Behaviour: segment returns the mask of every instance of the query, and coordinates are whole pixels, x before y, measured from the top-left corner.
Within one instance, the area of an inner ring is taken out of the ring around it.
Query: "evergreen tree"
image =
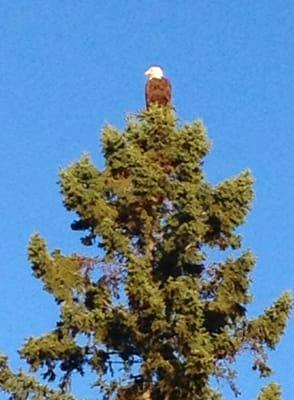
[[[66,209],[76,213],[77,218],[72,225],[73,230],[83,231],[82,243],[87,246],[98,246],[97,258],[89,258],[76,254],[67,256],[56,250],[50,253],[44,240],[37,234],[31,238],[28,253],[34,276],[42,281],[46,291],[53,295],[60,309],[60,317],[54,330],[41,337],[28,339],[20,351],[21,356],[28,362],[32,373],[42,371],[44,381],[59,381],[59,390],[53,390],[28,374],[11,372],[4,355],[0,360],[0,388],[14,399],[48,399],[71,400],[70,383],[74,373],[82,374],[90,369],[96,376],[95,384],[106,399],[209,400],[219,400],[223,397],[213,386],[214,379],[227,381],[236,395],[234,361],[241,352],[248,351],[253,354],[253,366],[263,378],[272,374],[267,359],[266,350],[275,348],[284,331],[292,304],[291,296],[287,291],[258,317],[249,320],[246,307],[252,300],[249,290],[251,272],[255,264],[253,252],[241,248],[242,240],[236,229],[245,221],[253,196],[253,178],[248,170],[215,186],[207,182],[202,169],[203,160],[211,148],[202,121],[184,125],[179,124],[172,109],[154,106],[143,112],[128,118],[125,131],[121,132],[111,126],[104,127],[102,137],[105,168],[99,172],[87,155],[60,172],[60,186]],[[278,384],[271,384],[261,391],[258,400],[281,400]],[[218,260],[211,261],[212,250],[219,252]]]

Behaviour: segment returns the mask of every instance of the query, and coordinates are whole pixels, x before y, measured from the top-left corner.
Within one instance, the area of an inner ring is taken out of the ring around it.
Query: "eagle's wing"
[[[147,81],[145,89],[145,96],[146,104],[147,108],[151,103],[156,103],[159,105],[165,106],[171,103],[171,86],[170,81],[166,78],[162,77],[164,78],[159,79],[153,78]]]

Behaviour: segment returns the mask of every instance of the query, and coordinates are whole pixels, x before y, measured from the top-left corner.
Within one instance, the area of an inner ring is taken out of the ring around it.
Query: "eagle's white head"
[[[147,70],[145,71],[145,75],[147,76],[149,80],[153,78],[160,79],[164,76],[163,71],[159,66],[152,66]]]

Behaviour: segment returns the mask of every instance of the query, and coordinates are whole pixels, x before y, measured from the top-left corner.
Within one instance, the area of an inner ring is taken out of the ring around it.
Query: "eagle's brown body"
[[[146,107],[148,108],[151,103],[155,103],[161,106],[166,106],[171,104],[171,86],[170,82],[167,78],[163,77],[159,78],[152,78],[150,79],[146,82],[145,91]]]

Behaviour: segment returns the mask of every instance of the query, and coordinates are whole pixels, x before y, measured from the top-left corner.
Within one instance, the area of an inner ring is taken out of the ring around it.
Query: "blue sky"
[[[17,351],[26,337],[42,334],[54,327],[58,313],[57,307],[32,276],[26,257],[26,248],[31,233],[38,231],[46,238],[50,249],[60,248],[65,252],[87,252],[79,243],[79,235],[69,229],[74,216],[64,210],[57,183],[59,169],[78,159],[83,152],[89,152],[98,167],[103,165],[99,144],[100,129],[106,121],[123,129],[125,114],[144,108],[144,70],[153,63],[162,65],[173,84],[175,105],[181,121],[191,121],[199,117],[203,119],[214,147],[205,164],[208,179],[214,183],[239,173],[242,169],[251,168],[255,177],[256,197],[247,224],[241,228],[245,245],[256,253],[258,262],[253,277],[252,292],[256,299],[250,310],[250,316],[260,312],[285,289],[294,287],[294,220],[293,213],[294,179],[293,157],[294,147],[294,2],[290,0],[202,0],[131,0],[83,1],[1,0],[0,8],[0,207],[2,239],[0,243],[1,274],[0,285],[0,350],[8,354],[15,369],[19,366]],[[294,323],[292,318],[285,336],[276,352],[270,355],[271,364],[276,371],[274,378],[283,385],[284,400],[292,399],[294,388]],[[245,360],[241,359],[239,384],[242,390],[241,399],[255,399],[260,383]],[[78,383],[75,389],[80,398],[85,397],[84,387]],[[234,396],[226,391],[228,400]]]

